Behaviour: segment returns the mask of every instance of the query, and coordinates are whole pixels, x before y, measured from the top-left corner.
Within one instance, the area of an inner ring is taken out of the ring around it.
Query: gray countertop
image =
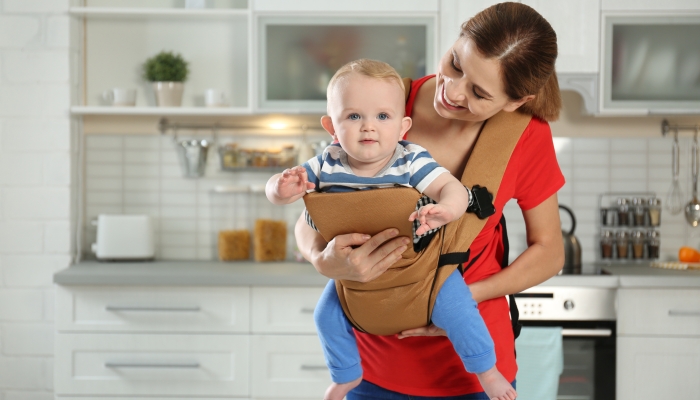
[[[613,275],[619,277],[619,287],[624,288],[700,288],[700,270],[679,270],[656,268],[651,267],[647,264],[638,264],[633,265],[621,265],[603,266],[602,268]]]
[[[58,272],[54,276],[54,282],[60,285],[132,285],[155,286],[322,286],[329,282],[327,278],[321,275],[308,263],[285,262],[273,263],[200,261],[111,262],[84,261]],[[567,286],[613,288],[618,287],[618,277],[613,275],[567,275],[556,276],[541,284],[541,286]]]

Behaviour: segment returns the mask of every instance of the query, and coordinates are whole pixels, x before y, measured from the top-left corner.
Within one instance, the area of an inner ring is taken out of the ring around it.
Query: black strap
[[[517,339],[521,331],[522,325],[519,321],[519,311],[516,304],[514,294],[509,294],[509,302],[512,327],[515,339]],[[502,215],[499,223],[500,223],[502,229],[503,257],[501,263],[501,268],[506,268],[509,264],[509,243],[507,233],[506,221],[504,215]]]
[[[438,268],[447,265],[456,265],[454,264],[460,265],[467,262],[470,256],[470,249],[465,252],[457,252],[442,254],[439,257],[438,264]]]

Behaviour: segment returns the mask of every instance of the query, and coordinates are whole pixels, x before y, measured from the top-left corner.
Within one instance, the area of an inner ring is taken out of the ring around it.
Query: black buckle
[[[493,195],[484,187],[480,187],[479,185],[475,185],[471,190],[473,198],[472,205],[466,211],[476,214],[479,219],[485,219],[495,214],[496,210],[493,204]]]

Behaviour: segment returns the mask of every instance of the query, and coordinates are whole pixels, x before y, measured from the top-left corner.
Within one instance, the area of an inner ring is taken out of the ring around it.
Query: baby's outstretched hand
[[[306,190],[315,188],[315,184],[308,181],[307,173],[305,168],[301,166],[297,166],[295,167],[284,170],[279,178],[275,187],[276,194],[281,198],[289,198],[304,193]]]
[[[416,232],[417,237],[433,229],[438,228],[450,222],[455,219],[453,213],[449,208],[439,204],[428,204],[413,212],[409,217],[409,221],[419,220],[420,225]]]

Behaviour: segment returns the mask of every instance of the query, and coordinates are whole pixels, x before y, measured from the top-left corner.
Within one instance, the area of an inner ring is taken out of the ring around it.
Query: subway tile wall
[[[284,207],[269,204],[262,192],[245,195],[237,194],[222,195],[211,192],[216,186],[261,187],[273,172],[221,172],[216,151],[210,151],[206,174],[202,179],[182,178],[182,169],[171,137],[102,135],[86,137],[86,195],[84,249],[88,249],[95,238],[95,227],[89,223],[102,213],[141,213],[151,215],[156,221],[157,257],[163,259],[216,259],[216,233],[219,229],[249,227],[255,218],[284,219],[288,224],[288,258],[293,258],[294,242],[292,229],[296,219],[303,208],[303,201]],[[598,209],[601,192],[655,192],[664,205],[671,180],[671,139],[558,138],[554,139],[558,159],[567,182],[558,194],[560,203],[573,208],[577,221],[575,233],[582,245],[584,263],[596,261],[598,250]],[[664,208],[660,228],[662,258],[673,258],[682,244],[696,245],[700,244],[700,229],[689,228],[682,214],[672,215]],[[522,215],[514,200],[506,208],[513,260],[526,248],[526,233]],[[685,194],[684,201],[690,200],[690,139],[681,138],[681,181]],[[287,138],[271,137],[247,137],[236,139],[244,147],[264,147],[296,142]],[[562,214],[562,227],[567,230],[571,225],[566,214]]]

